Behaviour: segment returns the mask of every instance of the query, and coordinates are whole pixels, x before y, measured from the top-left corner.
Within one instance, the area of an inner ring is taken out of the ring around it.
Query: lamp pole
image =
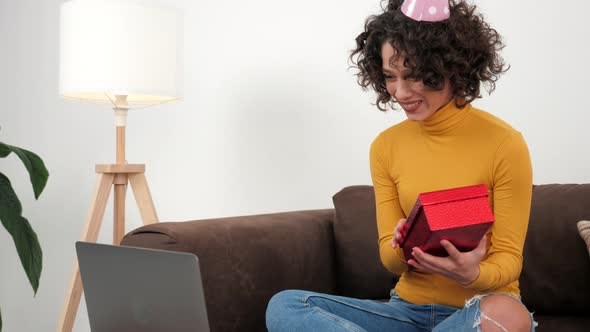
[[[128,181],[128,177],[126,173],[117,173],[114,179],[114,209],[113,242],[115,245],[119,245],[125,233],[125,204],[126,192]],[[116,164],[121,165],[126,164],[125,152],[126,124],[129,107],[127,100],[127,95],[115,95],[115,107],[113,108],[115,113],[116,139]]]

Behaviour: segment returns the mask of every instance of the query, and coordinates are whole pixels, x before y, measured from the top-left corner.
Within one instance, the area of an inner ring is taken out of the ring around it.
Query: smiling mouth
[[[405,103],[399,103],[404,110],[405,111],[411,113],[416,111],[420,105],[421,105],[422,101],[413,101],[415,102]]]

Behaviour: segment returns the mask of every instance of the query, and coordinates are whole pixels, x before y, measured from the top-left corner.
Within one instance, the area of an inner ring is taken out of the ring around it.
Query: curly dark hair
[[[366,21],[364,31],[356,37],[356,47],[349,58],[359,71],[357,75],[358,83],[365,91],[369,86],[377,93],[376,106],[386,112],[388,104],[392,109],[396,100],[387,92],[382,67],[381,49],[384,42],[389,42],[396,52],[390,63],[397,61],[400,56],[404,56],[404,66],[410,68],[412,77],[423,82],[426,87],[433,90],[443,90],[447,78],[458,107],[462,108],[467,104],[480,97],[480,83],[483,83],[490,94],[495,88],[495,83],[501,74],[509,69],[498,52],[505,47],[498,32],[485,22],[482,15],[476,13],[476,6],[460,1],[450,0],[450,18],[440,22],[419,22],[409,18],[401,12],[402,0],[389,0],[382,14],[370,16]]]

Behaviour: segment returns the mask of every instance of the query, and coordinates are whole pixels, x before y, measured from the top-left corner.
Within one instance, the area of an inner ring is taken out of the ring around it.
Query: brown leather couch
[[[378,255],[373,188],[369,186],[352,186],[343,189],[333,197],[335,209],[316,210],[182,222],[164,222],[139,228],[126,235],[121,244],[125,245],[195,253],[199,257],[211,331],[265,331],[265,312],[267,304],[272,295],[284,289],[303,289],[370,299],[385,299],[397,279],[382,267]],[[590,220],[590,184],[534,185],[530,222],[524,253],[524,267],[520,279],[523,301],[534,313],[539,325],[537,331],[590,331],[590,258],[583,242],[577,233],[576,224],[578,220]]]

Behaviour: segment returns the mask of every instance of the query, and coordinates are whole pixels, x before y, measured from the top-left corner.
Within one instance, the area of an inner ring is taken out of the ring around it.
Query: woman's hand
[[[399,244],[403,239],[402,232],[403,227],[407,220],[408,219],[399,219],[394,229],[394,236],[393,236],[391,245],[393,249],[397,248]]]
[[[439,257],[428,254],[416,247],[412,251],[413,258],[408,260],[408,264],[420,272],[429,273],[434,273],[442,275],[454,280],[465,286],[470,284],[476,280],[479,275],[479,264],[483,258],[486,252],[487,235],[484,235],[476,248],[468,252],[461,252],[457,250],[455,246],[446,240],[441,240],[441,246],[446,250],[449,255],[448,257]]]

